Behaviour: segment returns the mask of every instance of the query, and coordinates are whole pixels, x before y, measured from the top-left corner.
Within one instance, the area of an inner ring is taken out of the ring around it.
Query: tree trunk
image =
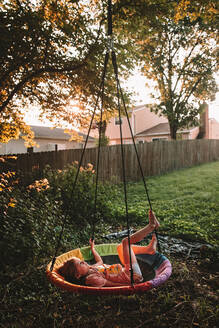
[[[177,128],[173,125],[169,124],[170,126],[170,133],[171,139],[176,140],[176,138]]]

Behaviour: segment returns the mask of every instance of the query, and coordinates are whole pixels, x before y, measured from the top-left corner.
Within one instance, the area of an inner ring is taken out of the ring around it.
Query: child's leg
[[[155,234],[153,234],[152,239],[149,244],[149,245],[146,246],[132,245],[131,244],[131,248],[135,255],[138,254],[151,254],[151,255],[155,254],[157,245],[157,239]],[[119,245],[118,245],[117,249],[120,260],[123,265],[125,265],[125,263],[123,253],[123,245],[121,244]],[[132,257],[133,259],[133,256]]]
[[[150,209],[149,214],[149,223],[147,226],[140,230],[130,236],[130,244],[133,244],[140,241],[155,229],[159,227],[159,225],[160,225],[153,212]],[[123,254],[124,264],[130,266],[130,262],[129,247],[128,237],[125,237],[122,242]],[[152,250],[156,248],[156,244],[157,242],[156,237],[152,237],[152,245],[148,248]],[[137,261],[134,253],[132,249],[131,250],[131,258],[132,264],[136,263]]]
[[[147,226],[140,230],[130,236],[130,243],[133,244],[134,244],[140,241],[150,233],[156,229],[159,228],[160,225],[158,219],[157,221],[156,217],[152,211],[150,209],[149,214],[149,224]]]
[[[157,239],[155,234],[153,234],[150,243],[146,246],[133,245],[132,248],[133,246],[133,250],[136,256],[137,253],[138,254],[148,254],[152,255],[156,253],[157,243]]]

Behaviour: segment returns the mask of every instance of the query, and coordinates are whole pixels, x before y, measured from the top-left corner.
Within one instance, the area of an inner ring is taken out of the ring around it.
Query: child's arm
[[[95,266],[96,265],[100,265],[103,264],[103,261],[101,257],[95,249],[94,246],[94,240],[90,239],[89,241],[91,248],[92,253],[96,262]]]

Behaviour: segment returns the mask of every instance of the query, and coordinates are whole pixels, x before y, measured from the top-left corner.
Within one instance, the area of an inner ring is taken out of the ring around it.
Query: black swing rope
[[[109,55],[107,52],[105,56],[104,66],[98,95],[96,101],[92,116],[89,127],[85,142],[80,159],[75,177],[71,193],[70,199],[72,198],[78,179],[80,171],[80,168],[82,164],[89,137],[90,133],[93,123],[96,111],[100,97],[103,99],[104,88],[104,84],[107,67],[108,59],[109,59]],[[58,238],[54,256],[51,264],[50,271],[52,271],[55,264],[55,263],[63,234],[69,212],[69,208],[66,208],[64,217],[62,225],[59,236]],[[97,168],[97,172],[95,196],[95,202],[94,207],[96,212],[97,193],[98,173],[98,166]],[[100,150],[100,141],[99,139],[98,152],[98,156],[97,163],[99,163]],[[94,223],[93,226],[93,230],[92,237],[94,240]]]
[[[100,89],[101,95],[101,103],[100,122],[99,129],[98,148],[97,162],[96,169],[96,176],[95,191],[94,210],[94,214],[96,217],[97,213],[97,198],[98,190],[99,172],[100,152],[102,137],[102,130],[103,118],[102,120],[103,114],[104,95],[105,79],[105,78],[107,70],[107,66],[109,59],[109,53],[107,52],[106,51],[104,63],[104,68],[102,77],[101,90]],[[98,221],[94,219],[92,223],[92,238],[94,241],[95,229],[95,223]]]
[[[118,84],[121,97],[121,98],[125,112],[129,128],[131,134],[132,140],[136,155],[139,169],[140,169],[141,176],[144,186],[145,191],[149,205],[151,212],[152,210],[152,206],[151,201],[149,195],[149,193],[144,175],[140,160],[136,145],[133,133],[128,115],[128,113],[122,90],[121,86],[120,85],[119,78],[118,80]],[[158,236],[157,230],[155,228],[155,233],[157,240],[158,251],[161,252],[161,249]],[[112,53],[112,61],[115,62],[116,67],[117,67],[116,62],[116,55],[114,51]],[[118,68],[117,71],[118,73]]]
[[[141,175],[141,176],[144,186],[145,191],[149,205],[151,212],[152,210],[152,206],[146,182],[141,164],[135,141],[132,129],[129,118],[127,109],[122,90],[118,76],[118,68],[117,64],[116,55],[113,49],[112,50],[112,64],[113,62],[115,77],[116,75],[117,86],[119,90],[118,93],[120,93],[123,106],[126,116],[134,147]],[[111,34],[112,36],[112,1],[108,0],[108,35]],[[158,251],[160,252],[161,250],[157,231],[155,228],[155,233],[157,240]],[[119,117],[119,121],[121,122],[121,117]],[[121,124],[120,123],[120,128],[121,128]],[[128,231],[130,231],[129,228]],[[119,130],[122,131],[121,129]]]
[[[102,136],[102,126],[103,122],[102,118],[103,114],[104,96],[105,78],[107,70],[107,66],[109,59],[109,54],[111,50],[112,62],[116,81],[117,95],[118,113],[119,113],[120,131],[121,155],[122,159],[123,182],[124,190],[124,197],[126,213],[127,228],[128,234],[129,253],[130,261],[130,267],[131,285],[134,284],[132,263],[131,258],[130,230],[127,196],[126,180],[125,167],[124,152],[122,131],[121,122],[121,111],[120,96],[122,101],[131,134],[132,139],[139,167],[144,185],[145,190],[148,202],[151,210],[152,210],[152,205],[150,199],[148,190],[144,176],[132,130],[121,86],[119,81],[118,72],[118,68],[117,64],[116,55],[113,49],[112,28],[112,4],[111,0],[108,0],[108,48],[105,55],[104,66],[99,91],[90,123],[88,131],[76,174],[72,189],[71,196],[73,195],[77,182],[80,170],[83,160],[88,140],[95,115],[99,100],[101,97],[101,107],[99,127],[99,135],[98,150],[96,170],[95,200],[94,203],[94,216],[96,216],[97,202],[98,181],[99,177],[99,171],[100,151]],[[50,269],[52,271],[54,266],[60,245],[65,226],[69,212],[68,208],[65,215],[57,243],[57,245]],[[93,218],[92,227],[92,239],[94,239],[95,225],[95,221]],[[156,229],[155,228],[155,233],[157,238],[158,244],[158,250],[160,253],[160,248],[158,236]]]

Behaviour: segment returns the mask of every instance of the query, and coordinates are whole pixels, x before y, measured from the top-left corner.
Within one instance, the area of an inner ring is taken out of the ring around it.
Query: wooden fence
[[[219,140],[210,140],[200,139],[198,140],[166,141],[160,141],[141,144],[137,144],[136,146],[144,176],[153,176],[180,169],[214,161],[219,160]],[[29,154],[18,154],[16,160],[12,159],[8,159],[3,163],[1,163],[1,171],[13,170],[22,172],[24,176],[34,172],[41,175],[44,168],[48,165],[54,169],[62,169],[67,165],[80,160],[82,149],[73,149],[69,150],[64,150],[48,152],[41,152]],[[101,179],[108,180],[114,179],[119,182],[122,178],[122,170],[121,149],[120,145],[101,148],[100,156],[99,171]],[[141,175],[138,165],[136,153],[133,145],[124,145],[125,168],[127,181],[136,181],[140,179]],[[89,163],[93,164],[95,170],[96,166],[98,148],[88,148],[85,152],[82,165],[85,166]]]

